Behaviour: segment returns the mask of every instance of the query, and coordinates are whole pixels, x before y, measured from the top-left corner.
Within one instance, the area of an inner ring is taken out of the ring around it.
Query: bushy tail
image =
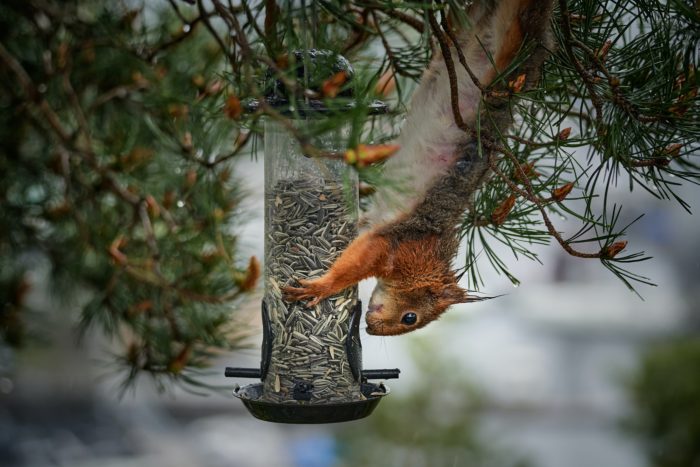
[[[531,88],[539,81],[541,67],[552,45],[550,28],[551,0],[503,0],[475,2],[467,10],[467,20],[455,26],[457,15],[452,15],[453,35],[471,73],[462,65],[455,44],[450,43],[449,52],[453,62],[457,80],[459,110],[467,130],[458,128],[454,118],[451,93],[454,88],[448,77],[444,56],[440,54],[435,57],[415,94],[400,141],[415,145],[424,144],[423,151],[431,151],[431,144],[438,145],[451,156],[450,163],[427,184],[423,198],[409,213],[385,228],[401,236],[416,236],[439,233],[450,235],[469,207],[474,193],[484,183],[488,173],[487,151],[481,151],[473,135],[479,118],[481,138],[494,137],[507,131],[512,122],[512,118],[508,85],[523,76],[520,90]],[[429,109],[437,105],[437,123],[431,125]],[[404,137],[403,132],[413,131],[412,135]],[[478,85],[489,91],[484,95]],[[522,58],[515,67],[515,58]]]
[[[456,47],[449,47],[457,75],[457,84],[460,91],[460,106],[466,110],[473,109],[478,106],[481,93],[474,81],[476,77],[484,89],[490,86],[499,87],[494,81],[500,77],[498,83],[502,88],[522,75],[526,78],[520,89],[528,89],[535,85],[539,79],[541,66],[553,43],[550,28],[552,5],[551,0],[492,0],[480,1],[476,0],[467,10],[467,20],[460,23],[458,19],[450,21],[456,31],[457,44],[471,71],[472,77],[463,67]],[[526,58],[514,67],[514,60],[520,56]],[[444,57],[440,56],[438,66],[445,68]],[[474,119],[465,119],[468,124],[473,124],[477,116],[473,114]],[[512,122],[506,121],[506,126]]]

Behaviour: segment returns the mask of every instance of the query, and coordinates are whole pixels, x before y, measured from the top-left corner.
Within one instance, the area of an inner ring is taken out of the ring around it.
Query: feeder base
[[[346,422],[363,418],[371,414],[382,398],[389,393],[389,389],[382,384],[362,383],[362,393],[368,399],[339,403],[319,404],[297,403],[278,403],[259,400],[263,390],[263,383],[256,383],[234,389],[233,395],[241,400],[250,413],[258,419],[271,422],[297,424],[312,424]]]

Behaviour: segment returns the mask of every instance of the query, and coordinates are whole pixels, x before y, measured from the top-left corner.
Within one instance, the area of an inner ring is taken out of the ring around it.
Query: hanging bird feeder
[[[264,297],[262,305],[263,340],[261,368],[226,368],[226,377],[257,378],[262,382],[235,388],[234,393],[254,416],[262,420],[287,423],[327,423],[354,420],[369,415],[389,389],[383,383],[375,384],[369,380],[397,378],[400,370],[363,370],[359,326],[362,310],[356,287],[351,287],[311,307],[299,302],[289,303],[283,299],[281,289],[301,277],[320,277],[357,235],[358,204],[357,173],[340,160],[306,156],[295,138],[278,122],[268,118],[264,126],[265,176],[265,242]],[[347,83],[352,79],[353,69],[343,57],[327,51],[310,50],[294,52],[298,81],[325,96],[337,97],[338,105],[329,104],[329,99],[294,99],[287,96],[283,85],[275,80],[266,96],[266,102],[293,119],[298,128],[315,123],[329,114],[353,108],[355,104]],[[345,150],[346,130],[339,128],[314,141],[315,148],[330,151]],[[386,109],[383,103],[375,102],[370,107],[370,113],[381,113]],[[246,102],[247,111],[255,111],[260,102]]]

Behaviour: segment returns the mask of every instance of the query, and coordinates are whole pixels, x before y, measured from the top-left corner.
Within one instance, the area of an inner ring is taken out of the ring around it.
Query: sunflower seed
[[[297,279],[321,277],[357,233],[356,219],[346,207],[342,185],[331,181],[307,178],[282,180],[266,192],[266,243],[265,296],[273,333],[273,341],[268,376],[264,382],[263,399],[282,403],[300,403],[293,399],[295,380],[311,381],[315,388],[310,403],[324,403],[361,399],[359,384],[348,370],[344,338],[348,333],[348,317],[357,299],[357,287],[349,288],[312,308],[306,308],[304,303],[288,303],[283,300],[281,288],[287,285],[298,287]]]

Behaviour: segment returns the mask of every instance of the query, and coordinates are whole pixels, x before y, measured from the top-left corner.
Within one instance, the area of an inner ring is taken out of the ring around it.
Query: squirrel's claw
[[[307,303],[307,307],[311,307],[315,306],[326,297],[317,281],[305,280],[299,280],[300,287],[285,286],[282,290],[284,301],[293,302],[307,299],[311,299]]]

